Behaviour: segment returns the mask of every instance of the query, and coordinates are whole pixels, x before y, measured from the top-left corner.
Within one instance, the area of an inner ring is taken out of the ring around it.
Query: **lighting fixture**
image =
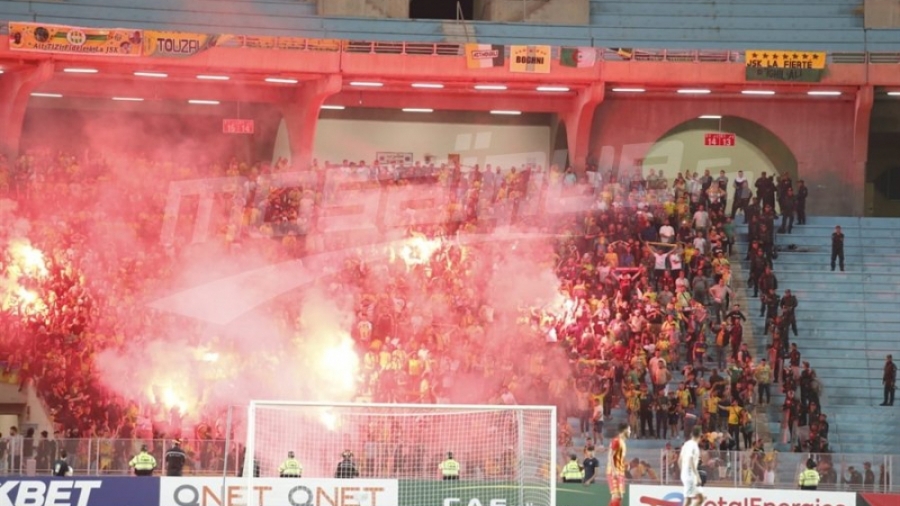
[[[334,110],[344,110],[346,106],[340,105],[323,105],[319,107],[321,108],[319,109]]]
[[[290,78],[268,77],[264,80],[269,83],[284,84],[297,84],[299,81],[296,79]]]
[[[112,97],[112,100],[115,101],[136,102],[140,102],[144,101],[144,98],[134,97]]]
[[[481,85],[476,85],[473,87],[477,90],[492,91],[502,91],[507,89],[507,85],[499,85],[483,84]]]
[[[629,87],[617,87],[612,89],[612,91],[622,93],[641,93],[645,92],[645,88]]]
[[[678,88],[677,93],[682,94],[707,94],[711,93],[711,90],[707,89],[679,89]]]
[[[223,81],[227,81],[231,78],[229,76],[217,75],[197,75],[196,78],[200,80],[208,80]]]
[[[53,93],[32,92],[30,95],[33,97],[44,98],[62,98],[63,94]]]
[[[540,92],[566,92],[570,91],[570,88],[563,86],[539,86],[535,89]]]
[[[69,73],[91,74],[95,74],[99,72],[97,69],[87,68],[65,68],[62,72]]]
[[[812,90],[814,91],[808,91],[808,95],[813,96],[837,96],[841,95],[841,91]]]
[[[219,105],[220,101],[214,100],[192,99],[187,101],[189,104],[198,105]]]
[[[443,89],[445,85],[438,83],[411,83],[411,87],[415,88],[426,89]]]
[[[351,86],[362,87],[382,87],[383,83],[379,82],[359,81],[353,81],[349,83]]]
[[[900,96],[900,91],[891,91],[886,93],[888,94],[886,95],[891,96]]]
[[[720,115],[702,115],[698,117],[701,119],[720,119],[723,117]]]
[[[769,90],[742,90],[741,94],[747,95],[751,95],[768,96],[775,95],[775,91]]]
[[[167,78],[169,74],[158,72],[137,71],[132,74],[137,77],[160,78]]]
[[[521,115],[521,111],[507,110],[491,110],[490,113],[496,115]]]
[[[432,113],[434,109],[426,108],[403,108],[402,110],[403,112],[418,113]]]

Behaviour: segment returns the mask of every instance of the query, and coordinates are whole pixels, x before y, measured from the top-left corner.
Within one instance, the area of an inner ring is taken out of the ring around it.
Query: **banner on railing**
[[[144,55],[158,57],[187,57],[197,54],[215,44],[216,37],[206,34],[191,33],[185,32],[159,31],[145,30],[144,35]]]
[[[816,52],[757,50],[750,50],[745,52],[746,73],[745,78],[749,81],[776,81],[799,82],[819,82],[824,75],[826,66],[827,54],[823,52]]]
[[[0,477],[0,505],[93,506],[120,506],[124,504],[131,506],[160,506],[160,482],[158,478],[148,477],[108,477],[91,479],[34,478],[14,477]]]
[[[552,48],[546,45],[524,46],[515,45],[510,47],[510,65],[509,69],[511,72],[526,73],[550,73]]]
[[[224,479],[220,477],[201,478],[179,477],[166,477],[160,479],[159,502],[156,506],[242,506],[247,504],[248,483],[254,488],[251,492],[259,505],[338,505],[379,506],[400,504],[398,480],[366,479],[345,480],[322,478],[254,478],[251,484],[247,478],[228,477]]]
[[[498,67],[503,67],[505,60],[505,47],[501,45],[477,44],[465,44],[465,52],[468,69],[472,69]]]
[[[824,69],[826,65],[827,56],[825,52],[816,52],[757,50],[749,50],[745,52],[745,61],[747,67],[806,69]]]
[[[727,488],[704,487],[704,504],[731,505],[772,505],[776,506],[800,504],[838,506],[856,506],[856,494],[847,492],[811,491],[790,490]],[[684,498],[680,485],[667,486],[651,485],[630,485],[628,506],[663,506],[679,504],[683,504]]]
[[[71,26],[31,23],[9,22],[9,45],[11,50],[19,51],[117,56],[140,56],[142,49],[142,30],[84,28]]]

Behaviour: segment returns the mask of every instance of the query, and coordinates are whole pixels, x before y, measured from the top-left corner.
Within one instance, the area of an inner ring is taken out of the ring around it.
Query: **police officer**
[[[816,469],[817,465],[815,461],[811,458],[806,461],[806,468],[800,473],[798,482],[800,490],[817,490],[817,487],[820,480],[820,475]]]
[[[152,476],[154,470],[157,466],[156,460],[148,451],[147,445],[142,445],[140,453],[131,459],[129,466],[133,468],[136,476]]]
[[[570,454],[570,461],[564,466],[560,475],[562,479],[563,483],[581,483],[584,475],[582,468],[578,462],[576,454]]]
[[[455,460],[452,452],[448,452],[447,459],[439,464],[438,468],[441,472],[443,480],[459,480],[460,470],[461,467],[458,461]]]
[[[301,478],[303,469],[299,461],[296,459],[293,451],[289,451],[287,457],[279,467],[279,476],[283,478]]]
[[[176,439],[172,448],[167,451],[165,455],[166,476],[174,477],[178,477],[182,476],[184,466],[187,459],[187,455],[181,447],[181,441]]]
[[[356,478],[359,476],[359,472],[355,464],[352,460],[354,454],[349,450],[345,450],[342,454],[342,461],[337,466],[335,478],[344,479]]]
[[[70,476],[74,473],[67,461],[67,453],[64,449],[60,453],[59,457],[54,463],[52,467],[52,475],[56,477],[63,477]]]
[[[836,264],[836,260],[839,260],[840,271],[844,271],[844,235],[841,230],[841,226],[836,226],[832,235],[831,260],[831,270],[834,271]]]

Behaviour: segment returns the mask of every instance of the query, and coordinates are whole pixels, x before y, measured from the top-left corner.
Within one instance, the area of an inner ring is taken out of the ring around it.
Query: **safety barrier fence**
[[[820,490],[859,492],[896,492],[892,455],[782,453],[771,451],[713,451],[703,452],[703,465],[711,486],[730,488],[796,488],[797,478],[810,459],[814,460],[822,477]],[[50,469],[58,454],[65,450],[74,475],[87,477],[124,476],[130,473],[129,461],[145,446],[158,462],[157,474],[164,474],[164,453],[174,445],[174,440],[107,439],[97,438],[37,440],[32,443],[22,439],[16,441],[6,438],[0,441],[0,476],[16,476],[37,477],[50,475]],[[182,439],[181,446],[188,457],[183,476],[210,477],[237,476],[242,474],[243,445],[228,440]],[[646,449],[632,448],[628,450],[629,476],[633,483],[672,486],[680,483],[677,446],[669,449]],[[377,466],[379,475],[363,467],[361,477],[375,479],[425,480],[434,477],[435,463],[410,459],[403,461],[391,457],[390,462]],[[557,462],[565,462],[571,452],[581,457],[582,450],[559,447]],[[489,481],[509,478],[502,475],[492,476],[483,474],[468,481]],[[362,444],[356,454],[361,462],[369,460],[364,451],[373,445]],[[607,454],[600,448],[595,454],[605,470]],[[262,469],[261,478],[277,476],[275,469]],[[464,476],[466,467],[482,467],[480,462],[461,462]],[[378,448],[378,455],[395,455],[393,448]]]

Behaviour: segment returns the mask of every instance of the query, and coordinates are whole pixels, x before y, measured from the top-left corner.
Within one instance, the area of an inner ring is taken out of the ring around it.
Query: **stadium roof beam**
[[[415,102],[416,107],[426,107],[438,110],[465,111],[512,110],[539,113],[556,113],[570,109],[573,97],[549,94],[537,94],[533,91],[526,94],[507,91],[499,94],[486,94],[470,92],[445,92],[429,96],[427,100],[420,99]],[[329,102],[350,107],[363,107],[397,109],[412,106],[410,93],[397,91],[344,91],[334,96]]]

